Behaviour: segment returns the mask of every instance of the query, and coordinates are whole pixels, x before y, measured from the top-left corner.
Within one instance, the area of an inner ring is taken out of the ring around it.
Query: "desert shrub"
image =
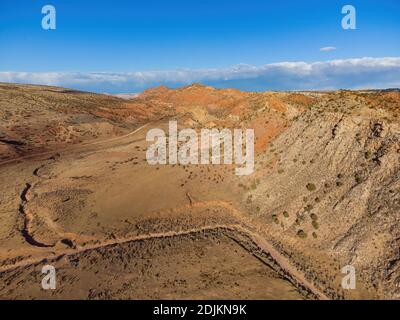
[[[308,183],[306,186],[307,189],[311,192],[316,190],[316,188],[315,184],[311,183]]]
[[[319,225],[317,221],[315,220],[313,220],[312,223],[312,225],[314,229],[318,229],[319,227]]]
[[[315,213],[311,213],[311,215],[310,216],[313,221],[319,220],[318,219],[318,218],[316,214]]]
[[[356,173],[355,176],[355,180],[357,184],[361,183],[363,180],[361,173]]]
[[[309,204],[303,209],[307,212],[310,212],[313,208],[314,207],[310,204]]]
[[[284,211],[283,214],[284,217],[287,218],[289,217],[289,213],[286,211]]]
[[[305,230],[300,230],[302,229],[298,230],[297,235],[298,237],[303,238],[303,239],[307,237],[307,234],[303,231]]]
[[[316,232],[313,232],[312,234],[313,238],[317,238],[317,236]]]

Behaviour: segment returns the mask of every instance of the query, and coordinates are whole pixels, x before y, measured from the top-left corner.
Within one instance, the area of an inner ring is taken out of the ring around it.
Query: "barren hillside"
[[[242,92],[230,89],[217,89],[196,84],[174,90],[163,87],[148,90],[131,99],[74,91],[61,88],[24,85],[0,84],[0,281],[0,298],[78,298],[99,299],[122,298],[174,298],[341,299],[400,298],[400,169],[400,94],[397,90],[374,91],[297,92]],[[234,165],[149,165],[146,160],[146,131],[151,128],[166,128],[170,119],[176,119],[181,128],[250,128],[255,130],[256,166],[252,176],[235,176]],[[49,292],[40,288],[41,268],[46,262],[55,265],[60,275],[57,290]],[[357,289],[343,291],[341,268],[347,265],[353,265],[357,272]]]

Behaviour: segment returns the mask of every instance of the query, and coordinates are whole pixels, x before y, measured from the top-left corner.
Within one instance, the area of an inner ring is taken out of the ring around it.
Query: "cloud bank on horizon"
[[[197,82],[221,88],[235,88],[247,91],[287,90],[322,90],[345,89],[375,89],[400,87],[400,57],[368,58],[370,57],[361,58],[325,61],[321,62],[288,62],[272,63],[261,66],[254,66],[243,64],[229,68],[221,69],[198,69],[194,70],[188,69],[165,71],[149,71],[118,73],[104,72],[51,72],[35,73],[6,71],[0,72],[0,82],[21,83],[60,86],[80,90],[114,93],[133,92],[139,92],[151,87],[165,85],[173,88]]]

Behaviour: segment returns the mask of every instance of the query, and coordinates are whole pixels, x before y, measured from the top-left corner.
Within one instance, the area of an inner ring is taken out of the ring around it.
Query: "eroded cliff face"
[[[398,298],[400,275],[399,269],[400,173],[400,128],[395,111],[396,102],[388,108],[371,107],[364,103],[365,97],[372,100],[370,93],[329,93],[330,98],[319,100],[316,105],[306,110],[290,122],[290,126],[270,144],[267,151],[259,156],[258,185],[246,194],[250,211],[255,212],[255,221],[264,222],[275,241],[291,252],[293,258],[311,274],[322,279],[322,283],[337,289],[341,268],[347,265],[353,265],[361,282],[371,294],[389,298]],[[349,292],[331,289],[344,297],[358,297]]]

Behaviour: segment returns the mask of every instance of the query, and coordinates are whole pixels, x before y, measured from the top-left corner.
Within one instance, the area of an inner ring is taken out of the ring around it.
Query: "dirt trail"
[[[203,232],[219,230],[243,234],[253,241],[255,245],[270,256],[272,260],[278,264],[282,271],[295,281],[295,285],[303,287],[313,294],[319,299],[325,300],[330,299],[310,282],[300,273],[275,249],[258,235],[257,235],[240,225],[226,225],[222,224],[218,225],[207,226],[180,231],[170,231],[157,233],[153,233],[124,238],[107,240],[99,243],[93,244],[83,247],[78,247],[75,249],[67,249],[56,252],[50,257],[44,257],[20,261],[10,265],[0,267],[0,272],[10,271],[21,267],[25,267],[37,264],[45,259],[50,260],[57,260],[63,257],[101,248],[118,245],[131,242],[160,238],[167,238],[185,235],[197,234]],[[251,254],[255,255],[255,253],[250,251]]]
[[[23,216],[24,222],[21,234],[23,237],[30,245],[38,247],[54,247],[57,243],[57,241],[53,243],[46,243],[35,238],[33,234],[32,227],[32,223],[34,219],[34,215],[32,213],[27,207],[28,201],[29,203],[28,195],[33,189],[38,182],[37,180],[35,183],[31,183],[27,182],[25,186],[20,195],[20,199],[19,212]],[[33,175],[36,180],[41,178],[40,174],[40,170],[50,163],[46,162],[33,170]],[[53,221],[47,217],[43,217],[47,224],[50,229],[56,229]],[[60,154],[56,154],[46,160],[51,163],[57,160]]]
[[[53,245],[49,245],[36,240],[32,234],[31,229],[31,223],[33,219],[33,218],[32,214],[25,208],[25,206],[28,200],[27,200],[26,196],[32,186],[30,183],[26,183],[26,185],[22,191],[20,195],[21,201],[19,207],[19,212],[23,215],[24,221],[23,227],[21,231],[21,234],[26,241],[27,242],[31,245],[39,247],[50,247]]]
[[[0,162],[0,166],[2,165],[20,161],[23,160],[30,159],[38,157],[51,155],[57,152],[59,153],[69,151],[75,151],[80,149],[84,147],[90,146],[107,143],[118,141],[118,140],[126,138],[138,132],[149,125],[151,124],[149,123],[146,124],[127,134],[120,136],[103,140],[85,143],[57,150],[43,152],[29,155],[11,159],[3,161]]]
[[[20,195],[21,201],[19,207],[19,211],[23,217],[24,221],[24,225],[21,231],[23,237],[30,245],[38,247],[55,247],[58,241],[69,246],[74,246],[74,241],[61,232],[60,232],[51,219],[44,217],[47,225],[60,236],[61,239],[51,243],[45,243],[38,240],[33,236],[32,227],[32,222],[34,218],[33,214],[26,208],[28,201],[26,197],[27,193],[32,190],[35,184],[27,183]],[[53,162],[57,160],[60,156],[60,152],[65,151],[73,151],[78,150],[83,147],[112,142],[120,140],[135,134],[150,124],[148,123],[125,135],[105,140],[82,144],[77,146],[60,150],[56,153],[53,151],[36,154],[0,162],[0,165],[30,158],[47,155],[53,155],[47,159]],[[34,169],[33,176],[37,178],[41,178],[39,172],[49,163],[45,163]]]
[[[280,267],[284,272],[294,278],[298,283],[306,288],[320,299],[329,299],[326,295],[305,278],[303,274],[292,265],[289,260],[276,249],[259,234],[253,230],[255,226],[249,223],[249,219],[246,219],[243,214],[229,203],[217,200],[194,202],[188,205],[168,210],[165,212],[178,212],[186,210],[190,208],[210,208],[221,207],[229,211],[241,224],[231,225],[215,225],[181,231],[172,231],[157,233],[152,233],[131,237],[116,239],[102,241],[98,243],[82,247],[78,246],[74,249],[58,250],[54,253],[56,258],[65,255],[69,255],[95,249],[128,242],[144,240],[154,238],[163,238],[202,232],[203,231],[219,229],[227,229],[235,232],[239,232],[248,236],[261,250],[269,255]],[[40,262],[44,257],[31,260],[22,261],[12,265],[0,267],[0,272]]]
[[[305,286],[322,299],[328,299],[328,297],[324,294],[305,278],[302,272],[301,272],[290,263],[289,259],[284,256],[271,244],[263,238],[260,234],[262,234],[262,230],[261,226],[258,226],[241,212],[238,210],[231,204],[227,202],[218,200],[212,200],[208,201],[192,202],[189,205],[177,209],[173,209],[174,212],[191,208],[209,208],[222,207],[231,213],[242,225],[237,227],[240,231],[245,233],[251,237],[256,244],[265,252],[271,255],[278,265],[288,273],[292,275],[298,281]]]
[[[166,238],[192,234],[214,230],[227,230],[232,232],[246,235],[254,244],[271,258],[282,270],[289,278],[294,279],[297,284],[305,288],[319,299],[329,299],[326,295],[313,285],[313,283],[307,280],[303,274],[292,265],[288,259],[284,256],[259,234],[263,234],[261,226],[257,226],[247,217],[230,203],[218,200],[204,201],[194,201],[191,195],[187,194],[190,204],[177,208],[161,210],[158,212],[178,212],[189,209],[198,208],[213,208],[218,207],[226,209],[234,217],[238,220],[239,224],[231,225],[214,225],[180,231],[169,231],[157,233],[151,233],[130,237],[115,239],[105,240],[82,247],[75,244],[73,240],[69,238],[62,238],[54,243],[50,244],[43,243],[37,240],[32,236],[31,227],[33,216],[25,207],[28,201],[27,194],[34,185],[27,183],[20,196],[21,198],[20,211],[24,216],[24,227],[22,234],[27,242],[34,246],[41,247],[52,247],[54,251],[51,253],[50,258],[48,252],[39,257],[19,261],[15,263],[0,267],[0,272],[4,272],[40,263],[44,259],[49,259],[56,260],[62,257],[110,246],[117,245],[134,241],[139,241],[156,238]],[[117,141],[132,135],[138,132],[150,124],[147,124],[126,135],[106,140],[81,145],[63,150],[77,150],[82,147],[92,145]],[[43,155],[54,154],[53,151],[5,161],[0,163],[2,164]],[[45,166],[42,165],[34,170],[33,174],[36,178],[40,178],[39,171]],[[58,248],[56,243],[62,243],[69,248]],[[54,157],[47,160],[55,160]]]

